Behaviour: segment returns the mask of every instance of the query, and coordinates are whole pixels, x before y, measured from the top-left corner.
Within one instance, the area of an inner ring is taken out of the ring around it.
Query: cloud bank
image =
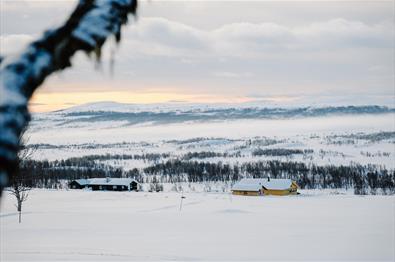
[[[211,3],[207,2],[174,2],[142,4],[141,17],[132,23],[124,32],[123,40],[119,47],[112,43],[108,44],[104,53],[101,74],[96,71],[92,62],[84,56],[77,56],[74,60],[75,67],[45,82],[44,91],[65,92],[133,91],[148,94],[153,90],[160,92],[210,96],[232,95],[236,97],[248,97],[249,93],[258,96],[276,96],[323,95],[351,96],[358,94],[374,98],[378,96],[393,96],[394,76],[394,35],[393,12],[388,11],[391,3],[339,3],[287,2],[275,3],[271,1],[266,3],[250,2]],[[53,2],[49,5],[41,4],[37,8],[25,9],[18,6],[2,10],[3,17],[2,34],[0,38],[1,54],[15,53],[42,30],[37,28],[48,27],[47,13],[54,23],[62,20],[59,16],[67,6],[64,1],[60,6]],[[111,57],[114,53],[115,64],[114,77],[107,73]],[[31,22],[22,24],[25,20]]]

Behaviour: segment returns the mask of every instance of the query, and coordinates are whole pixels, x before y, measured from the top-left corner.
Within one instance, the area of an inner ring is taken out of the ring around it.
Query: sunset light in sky
[[[89,102],[108,101],[127,103],[157,103],[178,102],[201,103],[239,103],[253,101],[273,101],[286,102],[300,96],[307,96],[314,102],[317,96],[326,96],[334,101],[348,97],[357,102],[365,100],[372,104],[381,104],[383,97],[394,100],[394,65],[393,56],[394,36],[393,1],[280,1],[139,1],[138,19],[132,19],[123,31],[122,42],[118,46],[111,40],[104,46],[102,60],[99,65],[91,58],[79,53],[72,59],[73,67],[50,77],[36,93],[30,107],[35,112],[55,110]],[[0,33],[1,55],[14,55],[47,29],[61,24],[77,2],[73,0],[45,1],[24,0],[20,1],[1,1]]]
[[[227,96],[218,96],[207,94],[195,94],[165,93],[154,92],[146,93],[135,93],[131,91],[108,91],[104,92],[70,92],[40,93],[34,96],[30,104],[30,109],[34,112],[41,112],[52,111],[66,108],[81,104],[103,101],[113,101],[121,103],[149,104],[154,103],[233,103],[240,103],[252,101],[253,99],[247,97]],[[273,101],[277,100],[281,100],[281,98],[272,97]]]

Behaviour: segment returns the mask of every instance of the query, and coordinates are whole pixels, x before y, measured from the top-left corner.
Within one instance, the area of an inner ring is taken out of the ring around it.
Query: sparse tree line
[[[303,149],[305,150],[299,149],[291,149],[281,148],[263,149],[260,148],[255,150],[252,153],[253,156],[290,156],[296,154],[310,154],[314,153],[314,150],[310,149]]]
[[[200,159],[218,157],[233,157],[237,155],[235,154],[221,153],[214,152],[210,151],[203,151],[201,152],[189,152],[182,156],[182,159],[185,160],[190,160],[194,158]]]
[[[391,153],[389,152],[380,152],[382,151],[374,152],[374,153],[366,151],[367,152],[362,151],[359,153],[363,156],[368,157],[390,157],[391,155]]]
[[[323,139],[325,139],[325,143],[330,145],[340,145],[349,144],[354,145],[360,143],[368,144],[380,142],[385,140],[394,143],[395,141],[395,132],[389,131],[390,132],[386,132],[382,131],[384,132],[370,133],[357,133],[345,135],[335,135],[327,136]]]
[[[25,180],[25,184],[31,187],[54,188],[60,188],[62,181],[69,181],[82,178],[105,177],[131,177],[142,183],[154,184],[150,190],[156,191],[161,188],[160,183],[180,183],[184,182],[195,183],[202,183],[211,181],[232,183],[244,177],[263,178],[269,176],[273,178],[289,178],[295,180],[302,189],[341,188],[347,189],[352,188],[356,194],[395,194],[395,171],[378,166],[353,164],[346,166],[336,166],[332,165],[320,166],[313,164],[307,165],[301,162],[288,161],[284,162],[275,160],[261,161],[238,164],[230,164],[219,162],[215,163],[186,160],[182,157],[178,159],[171,159],[158,163],[154,163],[146,168],[134,169],[126,171],[121,168],[94,162],[90,157],[86,157],[52,161],[43,161],[27,160],[20,163],[20,170]]]
[[[162,182],[185,182],[228,181],[236,181],[244,177],[263,178],[269,176],[273,178],[289,178],[296,181],[299,186],[303,189],[342,188],[354,188],[355,194],[375,194],[379,193],[388,194],[395,194],[395,171],[389,171],[384,168],[371,165],[361,165],[355,164],[347,166],[336,166],[332,165],[318,166],[313,164],[307,165],[301,162],[283,162],[274,160],[253,162],[230,166],[229,164],[191,161],[170,160],[164,163],[151,166],[144,169],[145,174],[159,175],[165,180]],[[177,178],[185,179],[181,181],[178,181]]]
[[[89,155],[81,157],[77,157],[69,158],[65,160],[55,160],[57,166],[73,166],[96,165],[95,161],[116,160],[140,160],[157,161],[161,159],[167,158],[171,157],[169,153],[146,153],[144,154],[135,154],[131,155],[125,154],[115,154],[93,155]]]

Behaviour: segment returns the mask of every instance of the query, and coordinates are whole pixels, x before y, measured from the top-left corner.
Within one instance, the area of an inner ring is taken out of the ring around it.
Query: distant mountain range
[[[279,107],[265,107],[261,105],[247,104],[159,104],[148,105],[128,104],[124,104],[112,102],[100,102],[76,106],[68,109],[48,113],[36,114],[35,118],[56,120],[58,124],[62,123],[95,122],[120,121],[130,125],[146,123],[161,124],[194,121],[202,122],[209,121],[218,121],[248,119],[288,119],[312,117],[321,117],[341,115],[382,114],[395,113],[395,108],[375,105],[357,106],[337,106],[315,107],[291,107],[287,108]]]

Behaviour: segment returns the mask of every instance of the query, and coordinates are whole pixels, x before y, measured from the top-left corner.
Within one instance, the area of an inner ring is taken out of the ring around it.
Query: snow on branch
[[[79,50],[89,53],[94,53],[100,59],[101,47],[109,37],[114,36],[118,43],[121,38],[121,26],[127,23],[129,14],[135,14],[137,6],[137,0],[80,0],[77,6],[63,26],[53,30],[49,30],[39,39],[31,43],[18,57],[11,59],[1,56],[0,63],[0,197],[4,187],[17,166],[17,155],[19,147],[19,135],[30,119],[27,104],[34,91],[38,88],[51,73],[71,66],[70,58]]]

